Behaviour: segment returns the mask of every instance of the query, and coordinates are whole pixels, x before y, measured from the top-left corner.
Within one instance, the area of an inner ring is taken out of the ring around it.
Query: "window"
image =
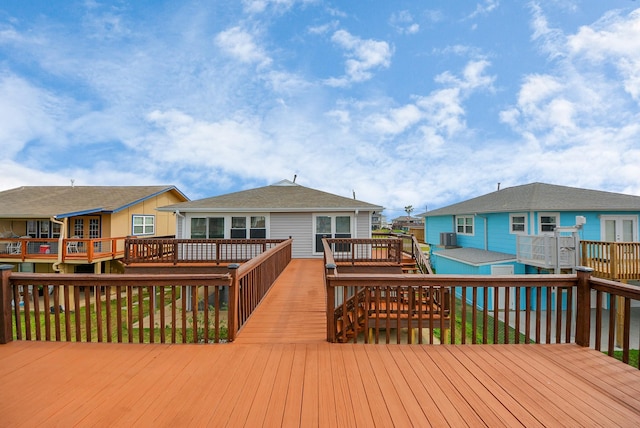
[[[546,213],[542,214],[539,214],[539,233],[552,233],[558,225],[559,221],[559,214],[551,213]]]
[[[224,239],[224,217],[213,217],[208,219],[208,238],[213,239]]]
[[[456,232],[459,234],[469,235],[473,235],[474,231],[474,216],[456,216]]]
[[[133,235],[151,235],[155,233],[155,216],[151,215],[133,215]],[[90,224],[90,233],[93,234],[93,230],[94,226]]]
[[[510,233],[515,234],[526,234],[527,230],[527,218],[525,214],[510,214]]]
[[[246,227],[246,217],[231,217],[231,230],[230,237],[234,239],[246,239],[247,235],[246,234],[247,225]]]
[[[315,218],[314,226],[315,224],[315,253],[322,253],[324,249],[322,243],[322,238],[351,238],[351,216],[317,215]],[[350,244],[338,244],[333,250],[337,252],[350,250]]]
[[[191,218],[191,239],[220,239],[224,238],[224,217],[212,217],[210,218]]]
[[[205,239],[207,235],[206,232],[206,227],[207,223],[206,218],[191,218],[191,239]]]
[[[58,238],[60,235],[61,224],[51,222],[47,220],[27,220],[27,226],[26,235],[32,238]]]
[[[80,238],[84,237],[84,220],[81,218],[77,218],[75,219],[74,220],[74,231],[73,236],[80,237]]]
[[[250,238],[255,239],[262,239],[266,238],[266,220],[265,216],[252,216],[251,221]]]

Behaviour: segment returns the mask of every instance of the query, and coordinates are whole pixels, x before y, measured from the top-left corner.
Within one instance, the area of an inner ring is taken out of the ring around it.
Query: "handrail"
[[[393,263],[399,265],[402,263],[402,241],[399,239],[374,239],[334,238],[323,238],[323,247],[326,242],[325,254],[331,253],[334,262],[355,264],[360,263]]]
[[[59,252],[62,254],[62,262],[81,261],[92,263],[96,260],[107,258],[115,259],[124,256],[124,245],[125,237],[93,238],[64,238],[60,247],[58,238],[26,238],[0,238],[0,258],[9,260],[16,259],[22,262],[29,260],[46,260],[57,261]]]
[[[49,274],[15,273],[6,268],[2,273],[2,291],[0,297],[5,323],[0,334],[0,343],[6,343],[14,338],[12,319],[16,329],[15,336],[17,340],[47,340],[83,342],[174,343],[220,342],[227,339],[226,322],[222,317],[225,303],[223,297],[229,294],[231,283],[231,274],[147,274],[143,275],[125,274]],[[191,298],[191,308],[187,305]]]
[[[125,256],[123,262],[127,264],[142,263],[169,263],[173,264],[184,263],[243,263],[276,246],[286,240],[282,239],[186,239],[144,238],[126,238],[125,243]]]
[[[381,341],[400,343],[401,332],[406,343],[481,343],[486,344],[509,343],[574,343],[604,351],[611,356],[620,352],[622,361],[628,362],[633,338],[640,336],[640,324],[637,320],[640,315],[640,287],[593,277],[591,268],[579,267],[577,274],[559,275],[516,275],[498,276],[476,275],[419,275],[358,273],[358,269],[351,268],[347,273],[341,273],[328,240],[325,243],[325,280],[327,296],[327,341],[335,342],[377,343]]]
[[[414,235],[394,232],[387,232],[385,233],[375,233],[373,236],[377,238],[398,239],[402,239],[402,250],[407,254],[411,256],[411,258],[415,260],[418,267],[423,274],[433,274],[429,258],[424,253],[417,239]]]
[[[595,276],[602,278],[617,280],[640,280],[640,242],[615,242],[593,241],[586,240],[581,241],[582,265],[592,268]]]
[[[230,297],[229,316],[229,332],[230,340],[233,340],[260,303],[275,281],[291,260],[292,254],[292,239],[290,238],[279,243],[246,263],[241,265],[233,264],[229,265],[232,276],[232,291],[234,291]]]
[[[12,272],[13,265],[0,265],[0,344],[14,340],[46,340],[88,342],[169,343],[232,342],[240,329],[291,259],[292,239],[287,239],[243,265],[231,264],[227,274],[41,274]]]

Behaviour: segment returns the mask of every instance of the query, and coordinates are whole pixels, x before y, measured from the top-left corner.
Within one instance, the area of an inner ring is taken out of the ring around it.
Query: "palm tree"
[[[409,217],[411,216],[411,212],[415,209],[411,206],[413,205],[407,205],[409,206],[405,206],[404,209],[407,214],[408,218]]]

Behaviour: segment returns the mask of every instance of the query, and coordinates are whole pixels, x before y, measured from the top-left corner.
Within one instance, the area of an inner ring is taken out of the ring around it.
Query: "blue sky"
[[[4,0],[0,6],[0,190],[33,185],[123,185],[174,184],[192,200],[270,184],[296,176],[298,184],[385,206],[389,219],[404,214],[404,206],[413,205],[415,214],[494,191],[500,182],[502,188],[536,181],[640,195],[640,3],[633,0],[330,1],[298,0],[159,1],[44,1]]]

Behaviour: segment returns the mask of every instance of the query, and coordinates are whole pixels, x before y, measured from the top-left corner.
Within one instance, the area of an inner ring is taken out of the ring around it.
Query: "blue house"
[[[485,274],[489,275],[550,273],[569,270],[580,263],[580,241],[629,242],[639,242],[638,224],[640,213],[640,196],[577,188],[540,183],[533,183],[504,189],[421,214],[424,218],[425,242],[430,245],[432,266],[435,272],[443,274]]]

